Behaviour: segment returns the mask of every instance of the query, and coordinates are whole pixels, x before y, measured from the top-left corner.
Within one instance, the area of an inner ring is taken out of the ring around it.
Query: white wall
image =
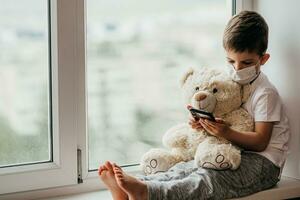
[[[300,0],[253,0],[253,10],[259,12],[266,20],[269,26],[269,46],[268,50],[271,55],[271,57],[267,64],[263,66],[263,70],[268,76],[277,88],[281,96],[286,107],[287,113],[289,117],[292,136],[290,142],[290,153],[285,167],[283,173],[284,175],[300,179],[300,98],[300,21],[299,23],[300,14],[299,10],[300,6]]]

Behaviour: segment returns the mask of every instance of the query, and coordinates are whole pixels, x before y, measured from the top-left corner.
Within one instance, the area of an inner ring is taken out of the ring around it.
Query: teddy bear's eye
[[[216,89],[215,87],[213,90],[213,93],[217,93],[218,91],[217,87]]]
[[[198,90],[201,88],[197,87],[195,89],[196,91],[200,91]]]

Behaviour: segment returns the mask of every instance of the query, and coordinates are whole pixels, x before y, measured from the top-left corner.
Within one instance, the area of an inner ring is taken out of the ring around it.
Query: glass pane
[[[50,152],[51,148],[49,125],[49,71],[48,16],[48,0],[28,0],[24,1],[16,0],[0,0],[0,94],[0,167],[4,167],[10,165],[15,165],[47,161],[51,160]]]
[[[88,125],[89,147],[89,169],[95,169],[106,160],[111,160],[123,165],[139,163],[141,155],[153,147],[162,146],[161,137],[167,129],[179,123],[187,121],[188,114],[181,96],[179,84],[182,73],[191,66],[222,66],[225,60],[222,45],[222,34],[231,10],[226,8],[226,1],[176,0],[153,1],[141,0],[87,0],[87,75],[88,97]]]

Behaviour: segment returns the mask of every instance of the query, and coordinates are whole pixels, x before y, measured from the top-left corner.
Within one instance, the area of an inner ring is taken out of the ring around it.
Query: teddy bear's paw
[[[172,165],[167,160],[163,159],[157,159],[153,158],[143,163],[143,170],[146,175],[159,173],[160,172],[164,172],[168,170]]]
[[[214,162],[211,162],[207,161],[201,164],[200,166],[204,168],[207,168],[221,170],[229,169],[233,166],[232,165],[231,163],[226,161],[225,156],[221,154],[220,154],[215,158]]]
[[[163,172],[164,171],[160,171],[156,169],[158,166],[158,161],[155,159],[151,159],[149,163],[143,168],[145,168],[144,171],[145,174],[154,174],[159,172]]]
[[[170,152],[163,149],[151,149],[151,150],[144,154],[143,158],[142,156],[141,165],[142,169],[146,175],[153,174],[166,171],[176,163],[178,162],[175,156]]]
[[[241,160],[241,151],[231,144],[222,144],[211,142],[211,140],[206,140],[198,146],[195,156],[195,162],[196,166],[206,168],[210,168],[218,170],[222,170],[229,169],[233,170],[237,169],[240,164]]]

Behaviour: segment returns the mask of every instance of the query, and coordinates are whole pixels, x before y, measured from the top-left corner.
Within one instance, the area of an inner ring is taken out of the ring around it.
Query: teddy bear
[[[162,139],[162,143],[167,148],[155,148],[151,149],[143,155],[140,164],[143,172],[147,175],[166,171],[179,162],[186,162],[194,159],[194,163],[195,167],[212,168],[212,169],[221,170],[229,169],[234,170],[239,167],[241,160],[241,149],[225,139],[211,135],[203,129],[199,130],[192,129],[188,123],[181,123],[167,130]],[[246,101],[250,94],[250,85],[240,85],[232,80],[229,75],[224,70],[213,68],[203,67],[198,69],[192,68],[185,73],[181,82],[181,86],[184,99],[186,105],[190,105],[197,109],[212,113],[216,118],[221,118],[233,129],[241,131],[253,131],[254,127],[254,122],[252,116],[241,106]]]

